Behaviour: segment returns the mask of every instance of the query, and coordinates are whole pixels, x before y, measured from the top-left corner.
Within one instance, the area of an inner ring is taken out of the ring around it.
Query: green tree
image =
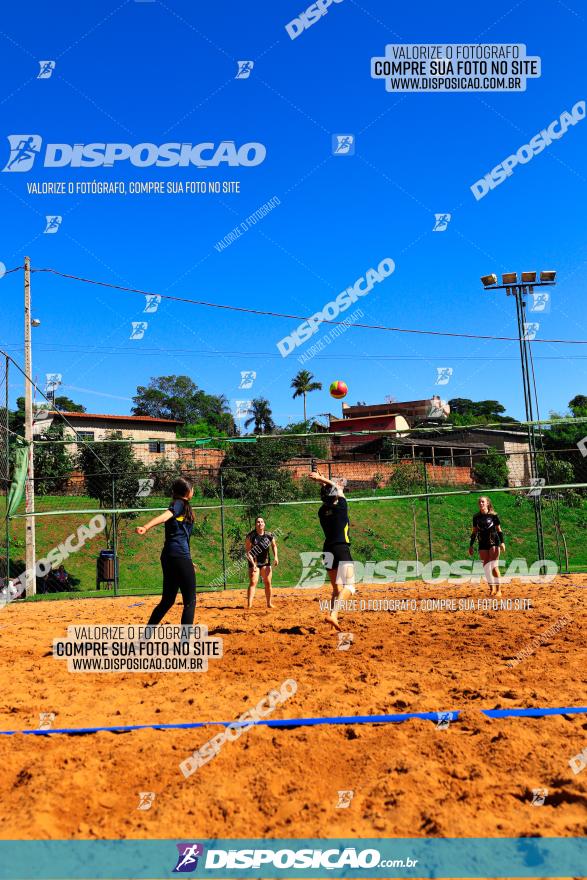
[[[150,379],[149,386],[137,386],[137,393],[133,398],[132,414],[177,420],[186,424],[196,424],[203,420],[218,430],[230,435],[236,434],[236,427],[225,395],[209,395],[198,387],[188,375],[170,375]]]
[[[87,493],[98,501],[100,507],[105,509],[118,508],[141,508],[145,506],[145,497],[139,494],[142,487],[141,480],[149,478],[149,472],[143,463],[136,459],[132,444],[112,441],[123,440],[122,431],[109,432],[107,440],[82,445],[79,454],[80,468],[83,474]],[[121,513],[116,518],[118,539],[122,520],[135,518],[137,513]],[[107,540],[111,540],[112,536],[111,523],[107,529]]]
[[[54,409],[66,412],[79,412],[83,413],[87,411],[83,405],[75,403],[72,399],[66,396],[56,396],[54,402]]]
[[[294,390],[293,399],[303,396],[303,407],[304,423],[307,423],[307,417],[306,398],[308,393],[322,389],[322,383],[315,381],[313,374],[306,370],[300,370],[291,381],[291,386]]]
[[[291,475],[283,466],[296,452],[295,443],[282,439],[232,444],[222,464],[222,473],[225,495],[231,498],[236,498],[245,504],[245,509],[250,516],[259,515],[268,503],[290,500],[296,496],[296,488]]]
[[[458,426],[465,426],[473,424],[508,423],[517,423],[515,419],[504,415],[505,407],[496,400],[475,401],[465,398],[453,398],[448,401],[450,408],[449,421]]]
[[[485,488],[498,488],[506,486],[508,481],[508,464],[507,457],[496,450],[496,449],[492,448],[477,461],[474,467],[474,477],[477,484]]]
[[[39,495],[57,494],[65,491],[75,465],[75,458],[68,453],[66,444],[58,442],[64,440],[64,426],[62,422],[54,422],[47,431],[43,433],[34,445],[35,493]]]
[[[252,400],[250,410],[251,414],[249,418],[245,420],[244,424],[247,429],[254,424],[254,431],[258,434],[271,434],[275,429],[275,424],[272,417],[272,413],[269,402],[266,398],[256,398]]]

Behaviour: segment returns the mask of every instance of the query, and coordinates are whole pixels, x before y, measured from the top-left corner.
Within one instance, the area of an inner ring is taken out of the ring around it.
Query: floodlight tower
[[[552,270],[540,271],[539,281],[537,281],[537,271],[522,272],[519,280],[516,272],[502,273],[502,284],[498,284],[497,275],[493,274],[480,277],[485,290],[496,290],[505,289],[507,296],[513,296],[516,303],[516,310],[526,417],[528,436],[530,467],[530,475],[535,481],[538,477],[536,435],[534,421],[534,411],[531,378],[532,372],[530,364],[530,342],[533,337],[528,332],[528,326],[525,319],[526,296],[533,295],[535,287],[553,286],[556,282],[556,271]],[[544,543],[542,523],[540,492],[533,495],[534,502],[538,559],[544,559]]]

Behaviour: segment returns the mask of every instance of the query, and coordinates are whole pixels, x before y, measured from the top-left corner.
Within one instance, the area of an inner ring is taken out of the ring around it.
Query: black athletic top
[[[477,528],[477,533],[480,549],[487,549],[492,546],[500,546],[501,542],[501,538],[496,528],[501,524],[498,516],[494,513],[478,513],[473,516],[473,528]]]
[[[165,522],[165,540],[163,549],[163,553],[168,556],[190,558],[190,540],[193,527],[193,523],[187,523],[184,518],[185,505],[183,500],[178,499],[171,502],[168,509],[173,513],[173,517]]]
[[[267,532],[261,535],[255,529],[246,535],[251,544],[251,554],[255,560],[256,566],[262,566],[270,564],[269,549],[274,539],[273,533]]]
[[[318,512],[319,519],[325,536],[325,545],[337,544],[341,543],[350,545],[349,530],[348,504],[346,498],[342,497],[338,497],[332,502],[323,503]]]

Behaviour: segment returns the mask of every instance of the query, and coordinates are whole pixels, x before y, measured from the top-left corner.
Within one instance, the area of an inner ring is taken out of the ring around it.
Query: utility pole
[[[36,574],[35,517],[27,514],[34,514],[34,465],[33,442],[33,396],[32,373],[31,328],[30,257],[25,257],[24,266],[24,316],[25,320],[24,329],[25,355],[25,440],[27,444],[28,463],[25,496],[25,511],[27,515],[25,522],[25,592],[27,597],[36,594]]]
[[[537,488],[531,494],[534,504],[536,534],[538,559],[543,560],[545,555],[538,464],[537,460],[538,452],[534,422],[533,385],[530,345],[531,336],[527,333],[525,296],[534,295],[534,287],[553,286],[556,282],[556,270],[541,271],[539,282],[535,271],[522,272],[519,280],[516,272],[502,273],[502,284],[498,285],[497,274],[482,276],[481,281],[485,290],[505,290],[508,296],[514,296],[515,301],[523,388],[528,438],[530,481]],[[535,405],[538,409],[538,400]]]

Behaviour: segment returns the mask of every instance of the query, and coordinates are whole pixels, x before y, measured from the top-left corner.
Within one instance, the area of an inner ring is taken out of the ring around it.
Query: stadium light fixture
[[[532,284],[536,282],[537,275],[536,271],[531,271],[527,272],[521,272],[521,279],[523,284]]]
[[[502,273],[502,285],[506,286],[513,285],[517,284],[517,273],[513,272],[508,273]]]
[[[498,280],[496,274],[486,275],[481,277],[481,282],[485,288],[487,288],[496,285]]]
[[[556,271],[552,270],[545,270],[540,272],[540,283],[555,283],[556,275]]]

